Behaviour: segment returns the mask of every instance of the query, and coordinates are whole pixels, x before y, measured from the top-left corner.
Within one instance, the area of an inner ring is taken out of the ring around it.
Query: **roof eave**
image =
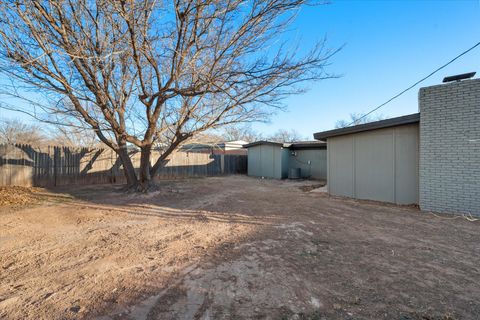
[[[337,129],[315,133],[314,134],[314,138],[318,140],[324,140],[332,137],[350,134],[374,130],[391,127],[410,124],[417,123],[420,121],[420,113],[417,113],[409,115],[393,118],[377,121],[359,125]]]
[[[299,144],[294,143],[289,147],[292,149],[326,149],[327,147],[327,146],[326,142],[322,142],[318,143],[305,143],[307,144],[297,143]]]
[[[286,146],[285,145],[284,143],[275,142],[271,141],[267,141],[261,140],[262,141],[258,141],[243,145],[243,148],[247,148],[252,147],[259,145],[274,145],[282,147]]]

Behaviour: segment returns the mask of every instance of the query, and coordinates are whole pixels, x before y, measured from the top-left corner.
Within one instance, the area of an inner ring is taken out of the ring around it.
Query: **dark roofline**
[[[247,144],[243,145],[244,148],[247,148],[259,145],[267,144],[270,145],[276,145],[282,147],[284,146],[284,143],[270,141],[260,140],[261,141],[257,141]]]
[[[320,141],[315,141],[311,142],[298,142],[290,144],[290,148],[293,149],[325,149],[328,147],[327,146],[326,142]]]
[[[415,123],[418,123],[420,120],[420,113],[416,113],[408,115],[384,120],[382,120],[368,123],[349,127],[314,133],[314,138],[318,140],[322,140],[333,137],[338,136],[356,133],[373,130]]]

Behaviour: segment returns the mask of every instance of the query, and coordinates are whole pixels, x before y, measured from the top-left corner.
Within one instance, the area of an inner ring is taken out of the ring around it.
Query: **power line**
[[[349,126],[355,123],[376,111],[387,104],[413,88],[436,73],[455,61],[461,57],[474,49],[479,46],[480,46],[480,41],[473,46],[468,49],[455,57],[445,64],[435,70],[423,78],[394,96],[385,102],[381,104],[359,118],[348,124],[347,126]]]

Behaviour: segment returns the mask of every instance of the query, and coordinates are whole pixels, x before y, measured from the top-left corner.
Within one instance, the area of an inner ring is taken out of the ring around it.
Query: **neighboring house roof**
[[[214,142],[208,143],[210,142],[202,143],[191,143],[181,146],[181,149],[193,150],[194,149],[204,149],[208,148],[221,149],[242,149],[244,145],[248,143],[248,142],[240,140],[234,140],[236,141],[218,142]]]
[[[322,140],[333,137],[343,135],[356,133],[373,130],[385,128],[402,125],[417,123],[420,121],[420,113],[416,113],[409,115],[393,118],[372,122],[364,124],[331,130],[322,132],[314,133],[314,138],[318,140]]]
[[[248,144],[248,142],[243,140],[236,140],[232,141],[228,141],[217,144],[219,147],[230,148],[243,148],[244,145]]]
[[[326,143],[321,141],[301,141],[289,143],[276,142],[261,140],[263,141],[258,141],[244,145],[244,148],[255,147],[253,146],[264,145],[273,145],[286,148],[296,149],[317,148],[326,148]]]

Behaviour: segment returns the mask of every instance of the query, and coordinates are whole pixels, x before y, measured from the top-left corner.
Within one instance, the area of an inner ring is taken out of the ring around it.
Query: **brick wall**
[[[480,215],[480,78],[423,88],[419,92],[419,106],[421,114],[420,127],[419,205],[422,210],[453,213],[469,213],[473,215]]]

